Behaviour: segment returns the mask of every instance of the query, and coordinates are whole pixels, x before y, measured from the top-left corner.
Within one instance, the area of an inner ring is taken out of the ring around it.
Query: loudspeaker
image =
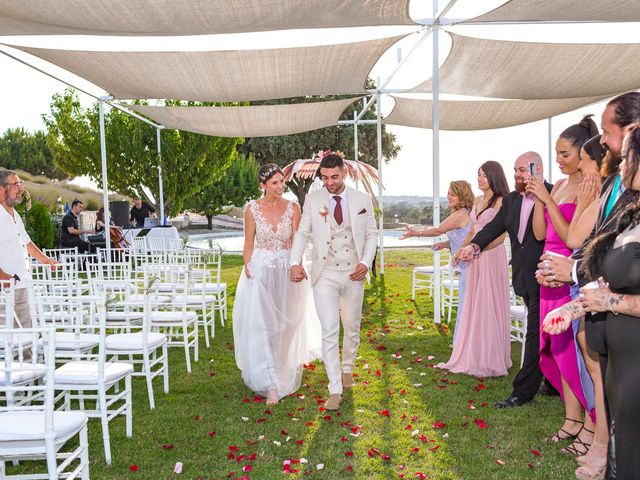
[[[115,225],[119,226],[123,228],[129,228],[129,217],[130,209],[128,201],[124,200],[125,201],[110,201],[110,209],[111,217]]]

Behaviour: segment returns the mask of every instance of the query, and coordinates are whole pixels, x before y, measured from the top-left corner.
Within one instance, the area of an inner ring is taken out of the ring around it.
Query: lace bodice
[[[256,226],[255,248],[270,251],[290,250],[292,242],[292,232],[293,202],[289,202],[285,211],[274,231],[274,230],[260,210],[260,206],[253,200],[249,202],[248,208],[251,210]]]

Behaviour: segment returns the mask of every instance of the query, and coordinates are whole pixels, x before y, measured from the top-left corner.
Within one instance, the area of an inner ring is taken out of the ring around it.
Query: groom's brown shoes
[[[353,377],[352,373],[348,372],[349,373],[342,373],[342,380],[343,388],[351,388],[355,386],[356,384],[353,378]]]
[[[325,403],[324,406],[325,410],[334,411],[338,410],[339,407],[342,400],[342,395],[338,394],[331,394],[328,399]]]

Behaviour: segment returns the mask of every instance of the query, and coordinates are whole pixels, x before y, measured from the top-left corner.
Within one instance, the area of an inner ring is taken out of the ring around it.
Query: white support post
[[[383,190],[383,177],[382,173],[383,169],[382,148],[382,137],[381,114],[381,95],[378,91],[376,94],[376,107],[377,129],[377,149],[378,171],[378,205],[380,213],[379,224],[379,236],[380,258],[380,273],[382,277],[384,274],[384,227]],[[380,87],[380,80],[378,77],[377,82],[377,86]]]
[[[163,186],[162,164],[161,145],[161,129],[156,127],[157,137],[157,145],[158,165],[157,165],[159,181],[159,197],[160,219],[160,224],[165,226],[165,213],[164,209]]]
[[[354,154],[353,158],[356,163],[359,159],[359,155],[358,150],[359,146],[358,141],[358,124],[357,119],[358,113],[355,109],[353,113],[354,121]],[[355,183],[355,187],[357,190],[359,183],[357,179],[356,178]]]
[[[440,222],[439,176],[439,123],[440,119],[439,88],[439,25],[434,25],[432,29],[433,48],[432,79],[432,106],[433,166],[433,225],[438,226]],[[434,273],[434,277],[433,316],[435,325],[442,321],[440,317],[441,303],[440,251],[433,251]],[[433,0],[433,14],[435,18],[438,13],[438,0]]]
[[[111,216],[109,207],[108,190],[107,165],[105,128],[104,111],[104,102],[108,101],[109,97],[103,97],[98,100],[99,104],[99,116],[100,138],[102,172],[103,196],[104,217],[105,223],[105,246],[107,253],[107,261],[111,261],[111,244],[109,230]]]
[[[548,120],[548,179],[549,183],[552,183],[552,177],[553,157],[553,153],[552,130],[552,117],[549,117]]]

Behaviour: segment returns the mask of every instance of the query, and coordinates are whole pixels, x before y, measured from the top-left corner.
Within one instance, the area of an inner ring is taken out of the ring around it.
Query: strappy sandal
[[[571,444],[559,450],[561,453],[569,455],[576,457],[586,455],[586,454],[591,446],[591,444],[586,442],[581,439],[579,435],[583,430],[592,434],[594,434],[594,432],[588,429],[583,426],[576,436]]]
[[[582,425],[582,426],[577,433],[573,434],[569,432],[563,428],[561,428],[556,432],[548,436],[544,437],[543,441],[553,443],[557,443],[564,440],[572,440],[576,439],[583,427],[584,423],[583,421],[577,421],[569,418],[565,418],[565,421],[569,421],[578,424]]]

